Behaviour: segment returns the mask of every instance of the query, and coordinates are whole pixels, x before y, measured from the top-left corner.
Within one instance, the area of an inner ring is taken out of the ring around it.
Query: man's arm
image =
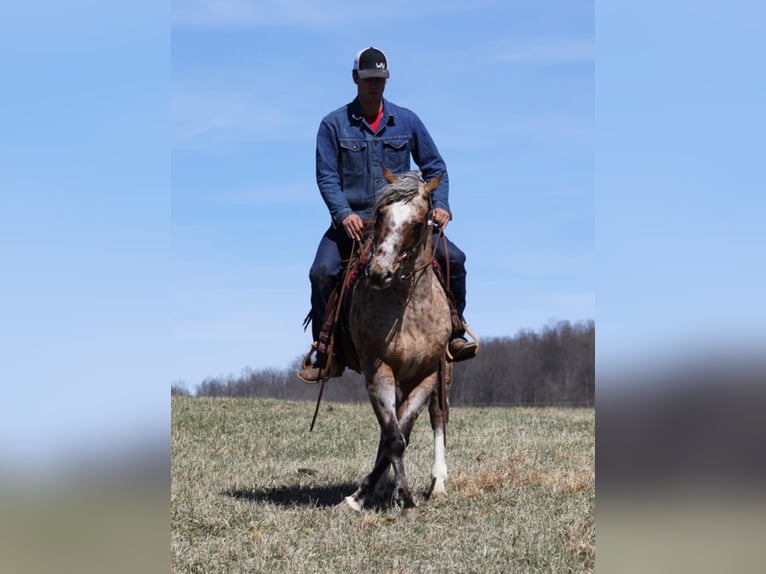
[[[412,116],[413,128],[412,156],[421,171],[424,180],[428,181],[441,174],[440,184],[433,193],[432,198],[434,210],[434,220],[444,228],[451,218],[451,211],[449,205],[449,181],[445,162],[440,154],[436,145],[421,120],[413,112]]]
[[[321,123],[317,134],[316,155],[316,177],[318,188],[335,224],[340,226],[347,217],[353,213],[343,192],[341,186],[338,139],[333,126],[325,119]]]

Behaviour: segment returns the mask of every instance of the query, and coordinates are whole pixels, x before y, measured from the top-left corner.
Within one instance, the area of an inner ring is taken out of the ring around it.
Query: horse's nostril
[[[373,273],[369,274],[369,280],[371,286],[378,289],[382,289],[387,287],[391,284],[393,277],[393,273],[390,271],[386,271],[382,273]]]

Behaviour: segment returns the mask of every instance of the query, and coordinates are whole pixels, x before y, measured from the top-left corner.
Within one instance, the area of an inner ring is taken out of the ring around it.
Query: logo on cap
[[[360,51],[356,56],[353,69],[358,73],[360,79],[375,77],[388,78],[389,74],[387,67],[387,59],[384,53],[380,50],[374,47],[370,47]]]

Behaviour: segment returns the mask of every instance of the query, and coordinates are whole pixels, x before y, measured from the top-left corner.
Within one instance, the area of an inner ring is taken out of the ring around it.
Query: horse
[[[405,473],[404,456],[412,428],[423,408],[428,404],[434,439],[434,455],[428,499],[446,498],[446,427],[448,416],[448,389],[452,373],[452,363],[446,361],[445,352],[451,333],[450,309],[446,293],[435,272],[433,230],[429,217],[431,209],[431,195],[439,184],[441,175],[423,183],[418,172],[412,171],[397,176],[383,167],[388,184],[381,192],[374,208],[374,219],[365,272],[353,288],[348,315],[350,336],[356,351],[360,371],[364,376],[369,397],[380,426],[380,439],[375,464],[354,493],[346,497],[339,505],[342,509],[360,511],[368,497],[381,485],[390,480],[390,466],[394,472],[391,499],[400,507],[402,516],[415,517],[419,511],[411,493]]]

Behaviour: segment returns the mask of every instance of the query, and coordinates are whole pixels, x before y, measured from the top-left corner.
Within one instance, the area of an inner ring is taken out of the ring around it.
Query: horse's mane
[[[397,202],[402,202],[406,203],[413,199],[418,193],[421,180],[420,171],[412,171],[398,175],[399,181],[389,184],[383,189],[374,206],[374,212],[377,212],[382,206]]]

